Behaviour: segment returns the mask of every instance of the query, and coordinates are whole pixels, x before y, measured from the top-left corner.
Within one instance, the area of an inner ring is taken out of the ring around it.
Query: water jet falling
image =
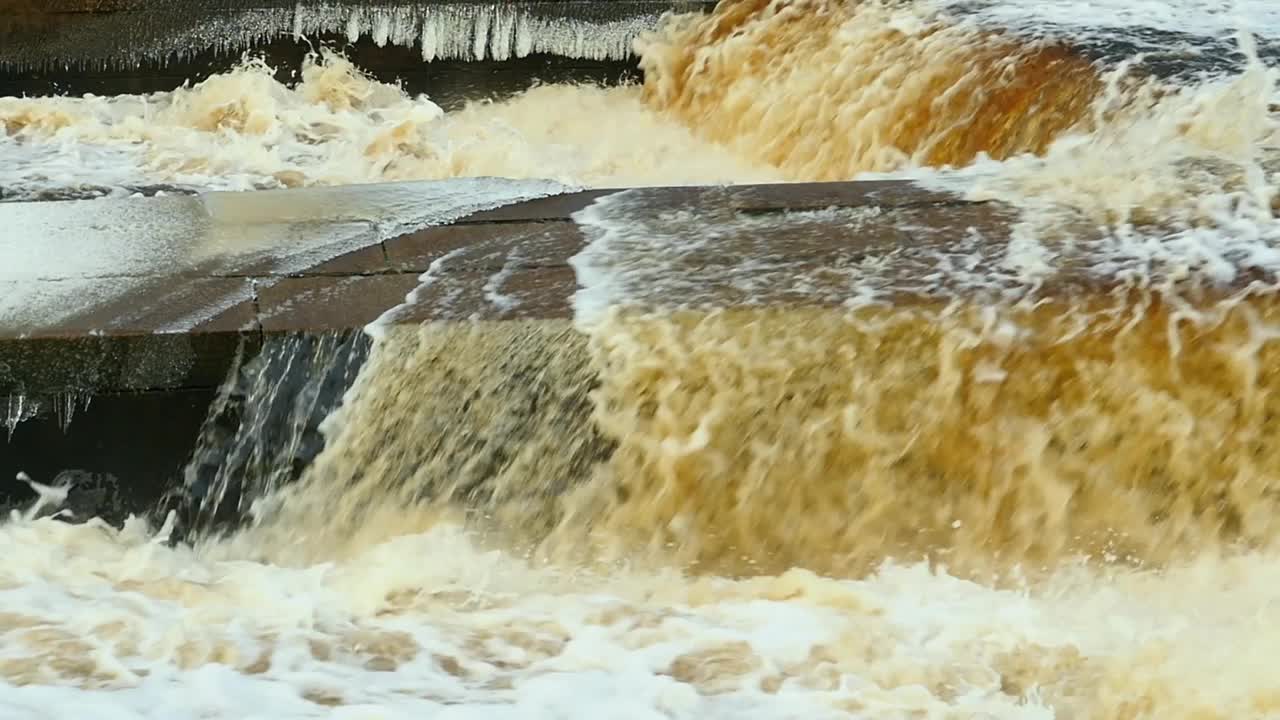
[[[249,514],[253,502],[295,480],[322,449],[321,423],[338,407],[344,393],[354,380],[369,352],[369,338],[360,332],[313,335],[269,336],[260,352],[245,364],[237,363],[212,406],[185,472],[183,482],[163,504],[182,515],[182,532],[192,537],[223,532],[236,526]]]
[[[470,517],[476,529],[506,536],[508,541],[526,542],[556,522],[555,503],[568,488],[589,478],[598,463],[610,454],[612,443],[593,430],[591,393],[597,381],[589,366],[584,339],[565,321],[454,322],[389,328],[340,408],[327,423],[325,447],[297,482],[276,493],[256,493],[264,502],[255,512],[254,525],[233,541],[265,550],[273,561],[298,562],[351,553],[397,535],[425,530],[444,517]],[[320,514],[328,519],[320,525],[313,522]]]

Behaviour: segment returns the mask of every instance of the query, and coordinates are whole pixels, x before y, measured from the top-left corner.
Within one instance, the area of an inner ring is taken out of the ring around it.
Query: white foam
[[[90,186],[115,196],[131,194],[133,188],[158,185],[179,190],[239,190],[481,176],[552,179],[567,184],[622,186],[682,182],[693,183],[780,179],[778,171],[738,158],[643,106],[638,88],[541,86],[504,102],[479,104],[447,115],[426,97],[411,97],[399,88],[371,81],[343,59],[329,55],[303,66],[301,84],[291,89],[275,81],[269,68],[253,62],[188,89],[145,96],[0,99],[0,164],[0,188],[21,198],[46,191]]]
[[[166,547],[139,524],[117,531],[93,525],[70,526],[48,519],[18,519],[0,526],[0,548],[10,560],[0,567],[0,677],[0,710],[6,718],[205,718],[209,717],[486,718],[741,718],[963,715],[1034,720],[1111,708],[1096,692],[1097,673],[1144,669],[1126,679],[1129,696],[1198,702],[1231,717],[1247,717],[1256,692],[1275,685],[1266,660],[1276,610],[1271,591],[1279,564],[1262,555],[1176,570],[1165,576],[1120,573],[1107,580],[1070,568],[1043,591],[997,590],[918,566],[889,566],[861,581],[824,580],[802,572],[738,582],[623,573],[609,578],[571,577],[479,549],[451,528],[397,539],[345,562],[296,570]],[[88,643],[81,662],[96,673],[91,682],[38,659],[58,641]],[[42,668],[44,683],[13,682],[21,668]],[[1018,684],[1024,675],[1048,686],[1047,692]],[[270,659],[252,672],[240,671],[262,657]],[[338,703],[332,711],[312,700]],[[334,648],[318,657],[315,646]]]
[[[483,290],[487,301],[501,312],[510,312],[520,305],[520,301],[516,298],[503,292],[503,285],[512,277],[522,261],[521,254],[518,249],[510,254],[499,271],[493,274],[486,280]]]

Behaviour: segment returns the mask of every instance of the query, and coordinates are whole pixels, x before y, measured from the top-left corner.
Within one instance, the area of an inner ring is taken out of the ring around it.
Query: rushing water
[[[894,176],[1010,206],[1014,238],[996,245],[969,231],[913,228],[922,245],[804,265],[772,250],[803,245],[819,225],[856,244],[869,224],[920,222],[909,210],[820,211],[768,217],[654,210],[642,192],[614,195],[575,216],[590,244],[572,263],[580,285],[573,319],[378,327],[369,357],[340,407],[324,421],[325,446],[297,479],[273,464],[277,436],[250,423],[238,465],[192,467],[203,483],[235,488],[244,527],[170,545],[171,526],[67,524],[45,517],[65,491],[41,486],[42,505],[0,527],[0,718],[144,718],[1260,718],[1280,716],[1280,524],[1278,225],[1273,217],[1276,79],[1265,50],[1280,28],[1270,5],[1182,0],[900,3],[743,0],[706,17],[677,18],[639,43],[647,80],[642,88],[547,87],[452,114],[365,78],[339,57],[318,58],[289,89],[252,63],[191,88],[150,97],[0,99],[0,185],[21,195],[76,185],[237,189],[491,175],[613,186]],[[249,418],[285,416],[313,431],[315,395],[248,391]],[[1143,47],[1176,31],[1187,72],[1168,73],[1114,48]]]

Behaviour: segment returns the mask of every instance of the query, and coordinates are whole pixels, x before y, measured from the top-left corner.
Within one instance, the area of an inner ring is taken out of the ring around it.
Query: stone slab
[[[318,332],[359,328],[377,319],[390,308],[401,303],[419,284],[418,273],[394,273],[368,276],[286,278],[264,287],[259,293],[259,321],[264,332]]]
[[[508,222],[493,224],[459,224],[425,229],[387,241],[386,246],[389,265],[399,272],[424,272],[436,262],[446,260],[450,266],[464,265],[470,269],[496,271],[514,260],[523,267],[544,266],[562,266],[585,245],[586,241],[577,225],[567,220],[535,221],[527,222]]]
[[[465,270],[443,274],[439,279],[422,287],[412,298],[387,315],[387,321],[399,324],[416,324],[430,322],[466,322],[476,320],[494,321],[568,318],[573,316],[572,299],[578,287],[574,271],[569,266],[522,268],[508,274]]]
[[[323,275],[338,276],[361,275],[389,272],[394,268],[389,260],[383,243],[379,242],[352,252],[348,252],[304,270],[307,275]]]

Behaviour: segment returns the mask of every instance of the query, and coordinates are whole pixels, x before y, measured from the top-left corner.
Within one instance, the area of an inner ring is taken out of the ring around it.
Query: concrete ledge
[[[0,279],[0,397],[216,388],[239,353],[253,354],[271,335],[357,330],[376,320],[411,323],[439,320],[569,318],[578,280],[568,261],[587,244],[581,228],[570,216],[619,190],[593,190],[543,197],[473,213],[451,223],[418,229],[378,242],[365,221],[235,226],[214,230],[191,219],[211,200],[165,198],[146,201],[147,215],[135,209],[104,214],[160,227],[170,219],[178,229],[154,249],[131,242],[130,227],[86,226],[73,221],[49,223],[40,241],[53,247],[82,245],[138,255],[108,276],[96,275],[91,261],[44,267],[38,273]],[[976,267],[977,275],[993,271],[1010,240],[1015,213],[999,203],[975,203],[899,181],[710,187],[645,188],[625,191],[633,212],[648,218],[685,210],[716,223],[716,247],[683,255],[680,268],[730,268],[746,259],[785,263],[797,272],[855,264],[868,257],[902,256],[884,282],[891,301],[909,303],[966,295],[953,277],[930,265],[962,251],[993,267]],[[1035,290],[1037,298],[1063,300],[1112,292],[1116,279],[1094,270],[1096,258],[1063,256]],[[227,214],[251,217],[257,205],[274,206],[294,196],[309,198],[295,209],[299,214],[359,192],[350,188],[318,191],[270,191],[277,194],[226,194]],[[750,219],[827,208],[868,209],[853,230],[847,223],[806,220],[802,230],[780,230]],[[74,313],[5,320],[5,293],[20,300],[76,304]],[[848,289],[815,287],[802,291],[769,288],[768,302],[818,304],[844,301]],[[0,204],[0,222],[21,226],[31,217],[58,218],[67,206],[61,203]],[[216,256],[206,246],[247,238],[297,253],[287,260],[260,254]],[[1198,291],[1226,295],[1265,277],[1243,267],[1231,286]],[[718,297],[729,306],[742,301],[731,287],[720,287]],[[95,209],[132,201],[95,201],[74,205]],[[97,288],[116,288],[97,302],[92,297]],[[308,250],[302,237],[327,237]],[[421,290],[421,275],[431,269],[433,282]],[[1075,237],[1088,237],[1091,227],[1074,228]],[[14,236],[15,248],[27,248],[28,240]],[[188,242],[182,232],[206,233]],[[506,299],[495,305],[494,291]]]
[[[253,353],[266,334],[358,329],[380,317],[420,285],[419,276],[448,253],[457,257],[443,269],[446,282],[436,285],[462,293],[445,305],[429,291],[396,312],[396,321],[414,322],[461,317],[491,318],[570,317],[570,301],[578,286],[568,262],[586,243],[571,214],[616,191],[596,190],[542,198],[475,213],[449,225],[426,228],[342,254],[302,270],[273,268],[270,263],[175,266],[165,269],[144,262],[129,278],[129,292],[50,323],[0,326],[0,395],[207,389],[220,384],[238,351]],[[832,207],[879,207],[899,213],[867,231],[861,248],[840,247],[820,238],[776,238],[777,251],[811,263],[827,262],[839,254],[917,241],[897,227],[904,222],[939,227],[979,226],[997,242],[1007,231],[1005,213],[995,205],[967,203],[902,182],[764,185],[727,188],[653,188],[635,191],[656,209],[695,205],[727,213],[766,213]],[[41,277],[7,281],[13,294],[64,297],[87,279],[73,271],[62,277],[53,265]],[[494,307],[485,297],[485,283],[507,266],[501,290],[514,301],[511,308]],[[221,304],[223,309],[177,332],[178,319],[198,316],[202,308]],[[61,232],[91,234],[93,230],[66,225]],[[516,248],[521,249],[513,268],[508,266]],[[91,282],[112,283],[112,278],[89,278]],[[58,204],[42,207],[55,213]]]

